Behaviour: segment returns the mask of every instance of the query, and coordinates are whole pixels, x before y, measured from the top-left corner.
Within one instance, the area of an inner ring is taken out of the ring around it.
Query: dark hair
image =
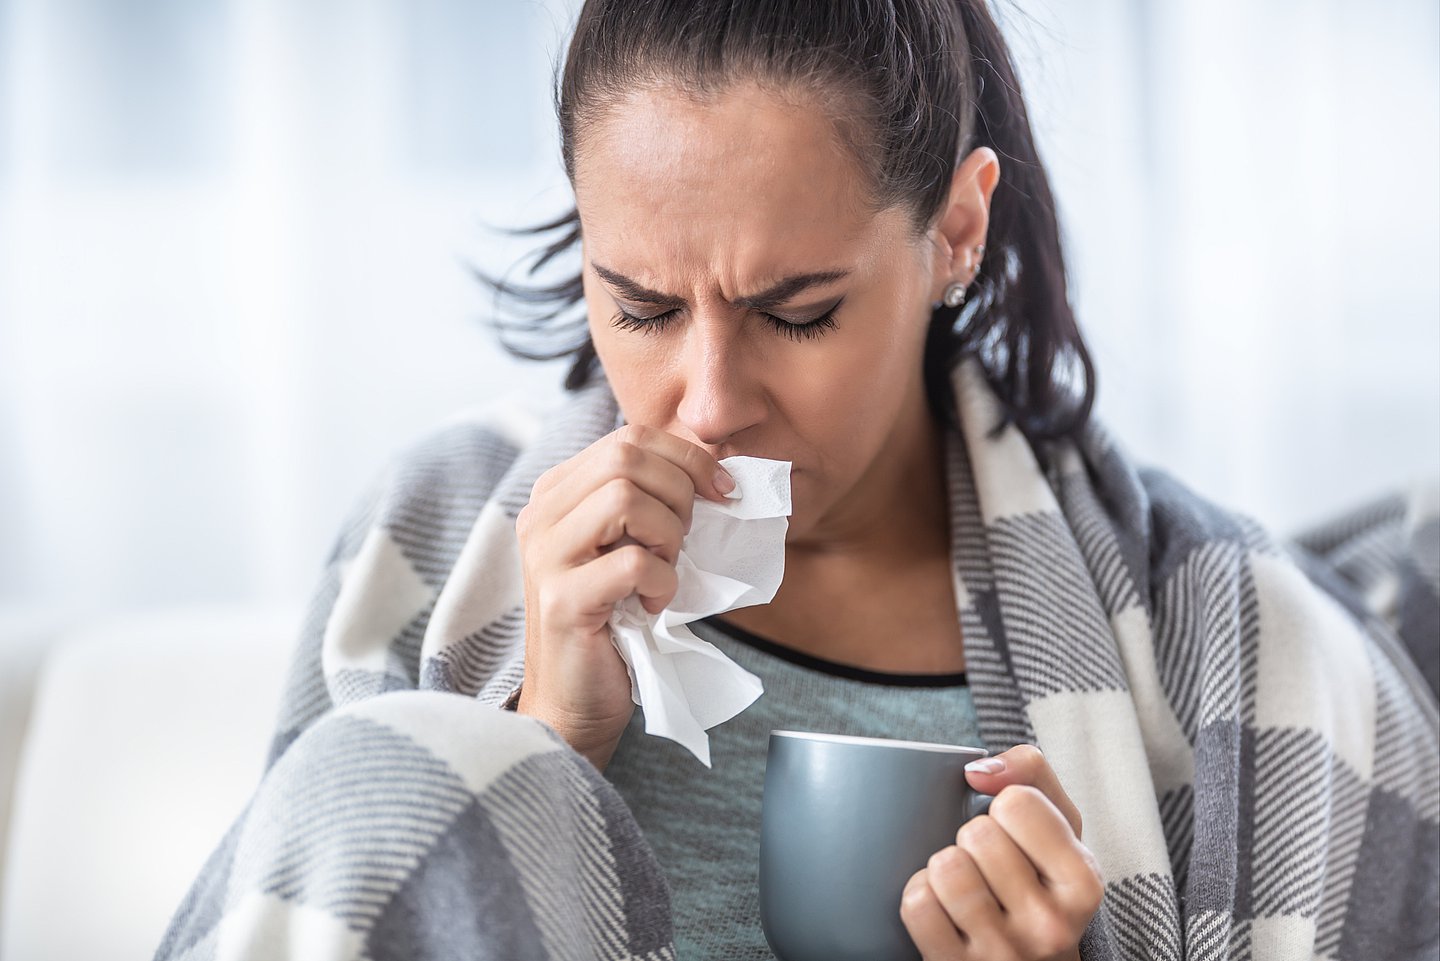
[[[962,307],[934,308],[925,345],[924,376],[930,407],[944,422],[958,425],[950,373],[964,355],[976,355],[1006,410],[998,429],[1013,420],[1033,441],[1079,434],[1089,417],[1095,394],[1095,371],[1071,309],[1054,199],[1035,146],[1016,71],[1000,30],[981,0],[647,0],[585,0],[555,89],[564,167],[573,184],[576,147],[590,120],[639,84],[663,82],[700,95],[740,79],[822,95],[844,141],[867,175],[875,208],[907,207],[919,232],[941,212],[958,162],[979,146],[990,146],[1000,158],[1001,176],[992,196],[985,258]],[[557,283],[521,285],[480,275],[497,293],[530,308],[530,317],[496,325],[548,344],[542,350],[505,342],[510,353],[532,359],[575,358],[564,383],[571,391],[587,384],[599,364],[584,316],[565,318],[567,311],[584,299],[579,272]],[[574,209],[557,219],[515,232],[560,235],[533,254],[531,277],[581,240],[579,213]]]

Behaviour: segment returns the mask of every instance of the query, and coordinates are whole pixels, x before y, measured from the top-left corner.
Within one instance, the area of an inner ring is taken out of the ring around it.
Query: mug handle
[[[976,793],[971,795],[969,817],[973,817],[988,813],[990,805],[994,798],[990,795]]]

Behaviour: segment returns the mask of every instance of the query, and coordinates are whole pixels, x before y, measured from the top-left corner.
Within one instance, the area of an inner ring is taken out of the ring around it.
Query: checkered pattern
[[[1137,469],[1097,423],[1079,441],[1032,446],[1013,426],[991,435],[1001,409],[973,359],[955,372],[963,430],[946,438],[957,603],[981,734],[999,750],[1025,741],[1040,745],[1078,806],[1107,883],[1105,899],[1081,946],[1089,959],[1435,958],[1440,955],[1440,730],[1431,668],[1440,644],[1440,551],[1433,489],[1382,500],[1286,544],[1251,521],[1210,504],[1161,471]],[[615,428],[619,411],[603,381],[581,391],[545,422],[519,409],[458,420],[399,457],[343,529],[302,631],[264,781],[179,908],[158,959],[673,958],[669,892],[647,843],[611,786],[545,726],[509,711],[523,677],[524,604],[514,521],[540,474]]]
[[[1440,836],[1435,779],[1440,761],[1434,686],[1415,667],[1433,663],[1440,642],[1434,486],[1365,506],[1286,545],[1249,520],[1209,504],[1162,471],[1135,469],[1098,423],[1080,444],[1031,448],[1012,428],[989,440],[982,429],[1001,416],[976,367],[961,370],[967,470],[951,470],[961,517],[981,517],[981,531],[967,525],[955,537],[981,538],[991,562],[988,575],[977,558],[971,599],[991,597],[998,612],[965,621],[972,685],[986,691],[981,730],[1000,747],[1034,737],[1076,800],[1107,883],[1105,902],[1081,948],[1089,958],[1381,958],[1440,957]],[[1046,490],[1020,480],[1045,475]],[[1026,725],[1011,713],[1021,704]]]

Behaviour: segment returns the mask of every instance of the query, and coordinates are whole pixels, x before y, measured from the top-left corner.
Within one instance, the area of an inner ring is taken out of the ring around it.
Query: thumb
[[[1066,819],[1078,838],[1081,831],[1081,819],[1079,811],[1064,789],[1042,753],[1035,745],[1020,744],[1000,754],[970,762],[965,768],[967,780],[974,789],[986,794],[997,795],[1006,787],[1013,785],[1028,785],[1040,790]]]

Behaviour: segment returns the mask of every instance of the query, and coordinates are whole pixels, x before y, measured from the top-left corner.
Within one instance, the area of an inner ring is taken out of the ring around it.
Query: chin
[[[793,512],[789,515],[786,533],[786,543],[792,543],[798,540],[804,540],[811,532],[812,519],[797,512]],[[792,511],[796,510],[792,500]]]

